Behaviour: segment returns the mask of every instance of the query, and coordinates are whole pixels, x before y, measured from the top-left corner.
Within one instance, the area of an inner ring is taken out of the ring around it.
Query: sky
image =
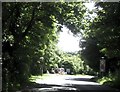
[[[67,29],[64,25],[62,29],[63,32],[60,32],[58,46],[58,48],[63,51],[68,52],[75,52],[79,50],[80,48],[79,47],[79,43],[80,37],[74,37],[73,34],[68,30],[70,29]]]
[[[59,39],[59,41],[57,45],[59,49],[65,52],[76,52],[80,50],[81,48],[79,46],[79,41],[81,37],[74,37],[73,34],[69,31],[70,30],[66,28],[68,27],[63,26],[62,31],[64,32],[60,32]],[[85,6],[90,10],[92,10],[94,7],[94,3],[85,3]]]
[[[91,11],[93,8],[94,10],[94,4],[96,3],[84,3],[85,6]]]

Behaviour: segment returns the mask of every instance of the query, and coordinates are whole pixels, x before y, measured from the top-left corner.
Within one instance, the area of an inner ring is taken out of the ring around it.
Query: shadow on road
[[[60,92],[78,92],[77,89],[70,86],[60,85],[46,84],[40,84],[33,82],[30,83],[30,84],[25,87],[20,91],[25,92],[57,92],[55,91]]]
[[[70,79],[65,79],[67,80],[80,81],[89,81],[87,82],[91,81],[90,78],[68,78]]]
[[[97,85],[78,85],[74,84],[73,86],[73,84],[71,85],[65,84],[67,85],[59,85],[47,84],[43,84],[31,83],[31,85],[25,86],[27,87],[23,89],[22,92],[119,92],[119,91],[105,86]]]
[[[86,77],[86,76],[81,77],[83,76],[67,76],[63,75],[63,76],[58,75],[56,76],[51,77],[53,78],[49,78],[47,81],[46,79],[42,81],[43,80],[39,80],[36,82],[32,82],[28,84],[23,88],[22,89],[22,90],[17,92],[119,92],[120,92],[120,91],[117,90],[113,88],[111,88],[107,86],[99,85],[98,83],[91,81],[91,78],[94,78],[90,76]],[[18,91],[9,91],[12,92],[16,92]]]

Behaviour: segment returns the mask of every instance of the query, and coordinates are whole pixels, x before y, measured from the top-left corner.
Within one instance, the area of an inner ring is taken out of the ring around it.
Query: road
[[[100,85],[99,83],[94,82],[93,83],[90,79],[94,77],[95,76],[83,76],[81,75],[77,76],[69,75],[65,75],[51,74],[50,77],[43,80],[39,79],[36,80],[36,84],[40,85],[36,87],[29,90],[32,90],[32,92],[54,92],[52,91],[57,92],[91,92],[89,91],[94,92],[120,92],[117,89],[111,88],[107,86]]]

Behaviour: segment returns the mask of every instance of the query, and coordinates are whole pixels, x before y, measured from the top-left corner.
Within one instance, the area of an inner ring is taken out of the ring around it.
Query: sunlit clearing
[[[68,30],[70,29],[67,29],[64,25],[62,29],[63,32],[60,32],[59,39],[58,45],[57,43],[59,49],[66,52],[75,52],[80,50],[79,45],[79,43],[80,37],[74,37],[73,34]]]

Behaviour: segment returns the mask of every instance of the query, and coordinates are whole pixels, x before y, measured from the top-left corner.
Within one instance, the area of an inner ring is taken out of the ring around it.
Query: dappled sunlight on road
[[[36,83],[45,84],[59,85],[63,85],[66,86],[64,85],[71,86],[75,84],[76,84],[79,85],[77,84],[82,85],[100,85],[100,84],[93,82],[88,81],[92,78],[94,77],[92,76],[83,76],[85,77],[81,76],[77,76],[65,75],[51,75],[53,76],[49,78],[44,80],[38,79],[37,78]]]
[[[83,86],[81,85],[85,86],[88,85],[86,86],[90,85],[94,86],[99,85],[100,85],[100,84],[93,82],[90,81],[91,78],[93,78],[93,76],[86,76],[78,75],[80,76],[66,75],[52,74],[50,74],[50,77],[46,79],[40,80],[42,79],[37,79],[36,82],[37,84],[46,85],[48,85],[46,87],[42,88],[38,88],[38,90],[42,92],[43,91],[47,92],[48,91],[56,91],[60,90],[64,91],[62,90],[66,91],[64,90],[68,91],[69,89],[69,91],[82,90],[77,88],[76,89],[75,84],[77,87],[77,85],[81,86],[79,85]]]
[[[31,92],[54,92],[52,91],[56,92],[54,91],[61,92],[90,92],[88,91],[97,92],[120,92],[115,89],[105,86],[99,84],[95,82],[93,82],[89,79],[94,78],[94,76],[89,76],[77,75],[79,76],[71,75],[65,75],[53,74],[48,75],[51,76],[44,79],[36,79],[34,88],[28,89],[33,91],[29,91]]]

